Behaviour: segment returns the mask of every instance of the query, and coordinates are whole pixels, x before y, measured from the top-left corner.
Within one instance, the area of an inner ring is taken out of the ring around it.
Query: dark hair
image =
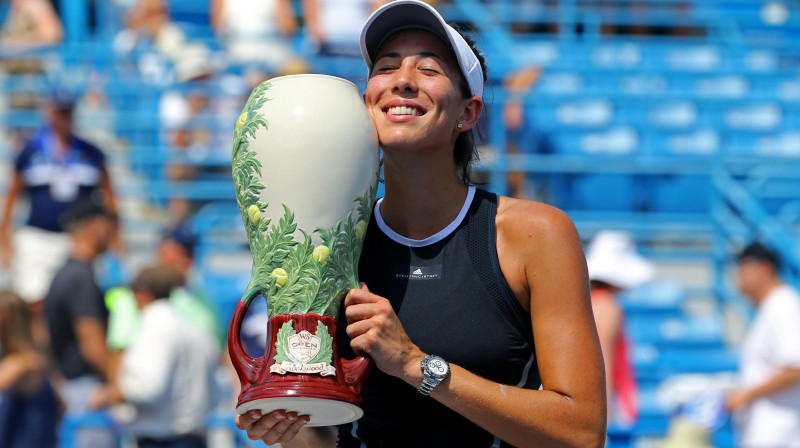
[[[104,205],[94,198],[83,198],[68,207],[59,217],[62,226],[69,231],[75,228],[82,221],[97,217],[105,217],[112,220],[116,218],[114,215],[108,212]]]
[[[136,277],[131,285],[131,289],[150,293],[156,299],[168,298],[172,290],[183,285],[184,281],[182,274],[172,267],[166,266],[154,266],[143,269]]]
[[[478,153],[474,135],[476,131],[482,140],[483,135],[476,123],[476,127],[472,131],[460,133],[455,142],[454,155],[455,166],[463,182],[470,184],[469,174],[471,165],[478,159]],[[481,66],[484,85],[486,85],[488,80],[488,69],[484,55],[478,48],[475,40],[456,24],[450,24],[465,40],[477,58]],[[460,86],[461,93],[464,98],[470,98],[472,95],[468,83],[459,70],[460,78]]]
[[[0,292],[0,313],[7,313],[6,317],[0,326],[0,344],[2,344],[2,349],[0,352],[0,359],[9,354],[35,349],[35,345],[31,329],[31,322],[28,309],[24,301],[15,293],[9,290],[4,290]]]
[[[781,261],[778,255],[774,250],[759,242],[753,242],[745,247],[738,255],[738,261],[741,262],[747,260],[752,260],[765,262],[770,264],[776,271],[780,270]]]
[[[163,232],[162,237],[162,242],[172,241],[179,245],[191,259],[194,256],[197,240],[196,236],[188,224],[184,223],[179,223]]]

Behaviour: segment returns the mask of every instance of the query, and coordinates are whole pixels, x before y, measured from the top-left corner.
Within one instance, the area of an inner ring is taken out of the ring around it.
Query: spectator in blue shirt
[[[71,92],[57,91],[49,97],[45,110],[47,124],[31,138],[15,159],[13,177],[7,191],[0,221],[0,261],[4,268],[12,268],[12,288],[28,303],[34,314],[34,331],[38,340],[46,336],[39,325],[42,301],[55,272],[66,260],[70,245],[70,238],[64,231],[60,219],[63,212],[79,201],[91,198],[101,199],[110,212],[116,212],[116,202],[106,167],[106,158],[98,148],[74,135],[72,116],[75,100]],[[23,193],[31,206],[25,224],[12,234],[14,208]]]

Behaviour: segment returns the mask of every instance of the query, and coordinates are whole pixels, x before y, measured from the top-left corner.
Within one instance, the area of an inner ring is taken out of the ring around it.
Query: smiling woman
[[[469,184],[467,172],[474,150],[474,131],[483,108],[482,96],[487,67],[475,44],[446,23],[434,8],[416,0],[391,2],[374,12],[361,32],[362,54],[370,74],[364,94],[365,105],[374,122],[384,154],[385,196],[378,200],[367,228],[358,270],[362,286],[349,292],[343,306],[348,325],[339,325],[338,347],[372,357],[377,368],[369,374],[363,389],[364,415],[359,421],[339,427],[339,447],[448,446],[471,447],[547,446],[599,447],[604,444],[606,416],[603,363],[590,305],[585,257],[574,225],[564,213],[545,204],[500,197]],[[269,414],[247,413],[236,420],[251,438],[271,443],[289,441],[307,419],[277,411]]]

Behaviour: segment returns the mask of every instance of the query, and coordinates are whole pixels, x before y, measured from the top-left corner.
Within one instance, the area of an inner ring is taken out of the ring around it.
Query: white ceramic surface
[[[304,74],[275,78],[268,81],[272,86],[264,94],[270,99],[259,109],[268,122],[268,128],[259,128],[248,149],[255,151],[263,166],[262,181],[266,187],[259,197],[270,206],[261,214],[275,221],[283,216],[284,211],[280,204],[286,204],[294,214],[298,228],[310,233],[317,227],[330,228],[347,216],[347,212],[356,207],[354,199],[363,195],[375,181],[379,157],[377,134],[356,86],[345,79],[324,75]]]

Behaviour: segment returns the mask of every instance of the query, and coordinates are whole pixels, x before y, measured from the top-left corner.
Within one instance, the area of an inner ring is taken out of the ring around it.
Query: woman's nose
[[[396,92],[408,91],[412,92],[417,90],[417,84],[415,78],[414,66],[408,64],[403,64],[395,73],[396,75],[394,81],[393,90]]]

